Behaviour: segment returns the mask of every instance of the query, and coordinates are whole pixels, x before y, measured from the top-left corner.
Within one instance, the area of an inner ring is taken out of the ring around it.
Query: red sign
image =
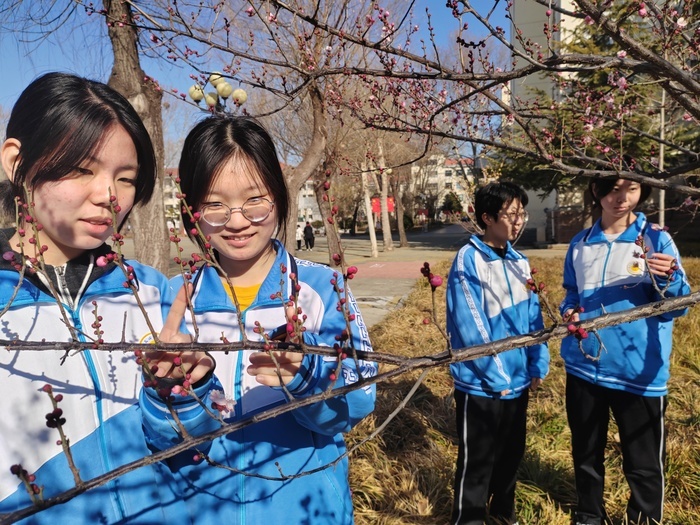
[[[379,197],[374,197],[371,199],[372,211],[374,213],[381,213],[381,202]],[[387,203],[388,211],[393,212],[395,208],[394,204],[395,204],[393,196],[387,196]]]

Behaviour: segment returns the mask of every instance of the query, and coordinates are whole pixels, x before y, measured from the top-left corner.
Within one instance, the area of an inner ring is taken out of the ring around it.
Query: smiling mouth
[[[253,236],[251,235],[246,235],[242,236],[225,236],[224,238],[225,240],[240,241],[244,241],[249,239]]]

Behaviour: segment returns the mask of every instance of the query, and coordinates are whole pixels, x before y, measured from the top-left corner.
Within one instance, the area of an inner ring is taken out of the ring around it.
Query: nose
[[[230,210],[230,218],[224,226],[233,229],[240,229],[246,227],[252,223],[243,215],[242,211],[242,207],[231,207]]]
[[[90,194],[93,203],[103,206],[110,206],[111,197],[118,199],[117,189],[111,176],[96,174],[92,179],[90,183]]]

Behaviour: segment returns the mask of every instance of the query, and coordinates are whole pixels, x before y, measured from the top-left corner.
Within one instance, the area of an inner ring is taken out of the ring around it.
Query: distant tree
[[[450,192],[445,195],[441,209],[440,207],[441,211],[446,214],[461,214],[463,210],[462,204],[457,196],[454,192]]]

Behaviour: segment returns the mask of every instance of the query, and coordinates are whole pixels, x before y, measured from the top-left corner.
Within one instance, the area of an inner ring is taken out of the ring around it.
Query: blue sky
[[[0,107],[8,113],[21,92],[33,79],[44,73],[57,70],[70,72],[100,80],[106,80],[111,70],[111,55],[106,38],[99,35],[96,20],[87,19],[85,24],[62,32],[60,39],[52,38],[42,41],[26,42],[41,35],[21,35],[0,31]],[[431,11],[439,45],[447,45],[449,36],[457,27],[457,22],[446,8],[444,0],[417,0],[415,9],[416,17],[422,30],[426,26],[425,11],[426,6]],[[165,86],[187,89],[191,83],[188,77],[190,71],[177,68],[163,61],[145,59],[142,65],[148,74],[158,79]],[[505,19],[501,17],[500,25],[507,26]],[[488,6],[493,2],[482,2]],[[87,18],[81,15],[80,19]]]

